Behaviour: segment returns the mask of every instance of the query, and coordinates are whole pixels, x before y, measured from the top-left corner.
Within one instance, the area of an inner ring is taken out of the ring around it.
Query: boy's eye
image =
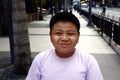
[[[59,32],[55,32],[55,34],[59,34],[59,35],[63,33]]]
[[[74,35],[76,33],[68,33],[68,35]]]

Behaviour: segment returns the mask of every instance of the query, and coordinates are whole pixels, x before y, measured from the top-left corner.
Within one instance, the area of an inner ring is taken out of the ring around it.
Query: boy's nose
[[[68,41],[68,37],[65,33],[63,36],[62,34],[62,41]]]

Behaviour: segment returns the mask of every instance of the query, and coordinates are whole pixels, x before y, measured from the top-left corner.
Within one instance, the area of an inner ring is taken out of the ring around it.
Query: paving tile
[[[116,52],[100,37],[98,36],[80,36],[79,42],[76,47],[80,49],[88,52],[89,53],[96,53],[99,54],[97,53],[102,54],[112,54]],[[104,48],[103,46],[104,44]]]
[[[2,37],[4,38],[0,38],[0,50],[1,52],[6,51],[10,51],[10,49],[9,45],[10,47],[9,42],[9,38],[7,37]]]
[[[30,41],[31,51],[34,52],[39,52],[53,48],[51,41],[50,43],[50,38],[47,34],[47,36],[30,36]]]
[[[119,68],[114,68],[113,70],[115,75],[117,76],[118,80],[120,80],[120,68],[118,69]]]
[[[35,35],[48,34],[49,36],[49,30],[50,32],[49,28],[29,28],[29,35]]]
[[[112,68],[107,67],[109,68],[101,68],[103,76],[105,80],[108,79],[114,80],[119,78],[117,76],[111,69]]]

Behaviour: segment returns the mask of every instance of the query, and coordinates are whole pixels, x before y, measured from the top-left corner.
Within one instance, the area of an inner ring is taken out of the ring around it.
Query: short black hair
[[[72,13],[66,12],[62,12],[58,13],[52,17],[49,24],[50,30],[51,31],[55,23],[61,21],[66,22],[70,22],[72,23],[76,26],[78,33],[80,29],[80,24],[78,18],[74,15]]]

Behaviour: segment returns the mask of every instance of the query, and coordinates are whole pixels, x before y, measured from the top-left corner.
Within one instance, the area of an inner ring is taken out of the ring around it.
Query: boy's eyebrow
[[[69,29],[69,30],[66,31],[68,32],[76,32],[76,30]]]
[[[63,31],[60,29],[56,29],[53,31]]]
[[[77,32],[74,30],[67,30],[67,32]],[[62,31],[64,30],[57,29],[55,30],[52,31]]]

